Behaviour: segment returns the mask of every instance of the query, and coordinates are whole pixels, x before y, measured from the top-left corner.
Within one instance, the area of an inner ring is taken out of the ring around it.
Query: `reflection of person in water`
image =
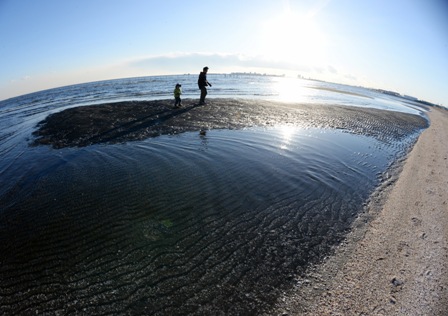
[[[174,90],[175,103],[175,107],[180,107],[182,106],[181,102],[181,98],[180,97],[182,93],[181,84],[177,83]]]
[[[201,91],[200,100],[200,105],[206,104],[205,102],[205,98],[207,94],[207,86],[212,86],[207,80],[207,79],[206,75],[208,71],[208,67],[204,67],[202,72],[200,72],[198,80],[198,86]]]

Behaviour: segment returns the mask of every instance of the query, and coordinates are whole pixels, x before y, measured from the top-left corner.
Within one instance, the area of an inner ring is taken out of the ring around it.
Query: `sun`
[[[322,33],[317,26],[312,16],[302,16],[291,11],[286,12],[267,21],[262,28],[263,55],[272,60],[278,62],[284,62],[296,64],[300,64],[315,65],[320,63],[323,59],[325,55],[325,39]]]

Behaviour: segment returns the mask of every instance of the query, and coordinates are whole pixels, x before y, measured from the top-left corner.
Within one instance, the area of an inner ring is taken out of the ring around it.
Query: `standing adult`
[[[208,71],[208,67],[204,67],[202,72],[200,72],[198,80],[198,86],[201,91],[200,99],[200,103],[198,104],[202,105],[206,104],[205,102],[205,98],[207,94],[207,86],[213,86],[207,81],[207,77],[206,76]]]

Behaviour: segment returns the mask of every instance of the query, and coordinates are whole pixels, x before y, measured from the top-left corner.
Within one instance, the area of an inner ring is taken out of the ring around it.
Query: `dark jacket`
[[[206,73],[204,72],[200,72],[198,80],[198,85],[199,89],[204,88],[202,87],[207,87],[209,84],[206,77]]]

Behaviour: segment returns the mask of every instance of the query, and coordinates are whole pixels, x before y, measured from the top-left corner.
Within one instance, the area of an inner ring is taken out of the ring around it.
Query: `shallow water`
[[[302,272],[309,263],[315,261],[343,236],[371,191],[378,183],[380,174],[402,149],[400,144],[387,145],[372,138],[333,130],[305,129],[284,126],[270,129],[249,129],[241,131],[209,131],[205,137],[192,132],[173,137],[165,136],[125,145],[93,146],[81,149],[64,149],[50,156],[46,147],[31,148],[21,159],[29,161],[36,157],[11,199],[6,199],[7,208],[1,214],[1,234],[3,259],[0,274],[2,281],[2,309],[6,312],[45,310],[49,312],[124,313],[184,314],[191,313],[254,313],[272,304],[280,290],[293,282],[294,275]]]
[[[103,144],[77,148],[52,149],[48,146],[29,147],[36,124],[48,114],[75,105],[68,101],[68,90],[60,94],[53,91],[27,97],[29,103],[23,101],[1,107],[0,204],[0,314],[168,314],[256,314],[272,305],[281,292],[293,284],[295,275],[303,273],[307,266],[322,259],[342,238],[391,163],[404,155],[416,139],[423,126],[410,126],[407,135],[396,138],[393,133],[394,126],[385,126],[383,137],[374,137],[326,128],[310,128],[279,124],[270,128],[248,128],[240,130],[209,130],[205,136],[192,132],[118,144]],[[59,96],[61,104],[45,99],[49,92]],[[337,98],[351,98],[346,94]]]

